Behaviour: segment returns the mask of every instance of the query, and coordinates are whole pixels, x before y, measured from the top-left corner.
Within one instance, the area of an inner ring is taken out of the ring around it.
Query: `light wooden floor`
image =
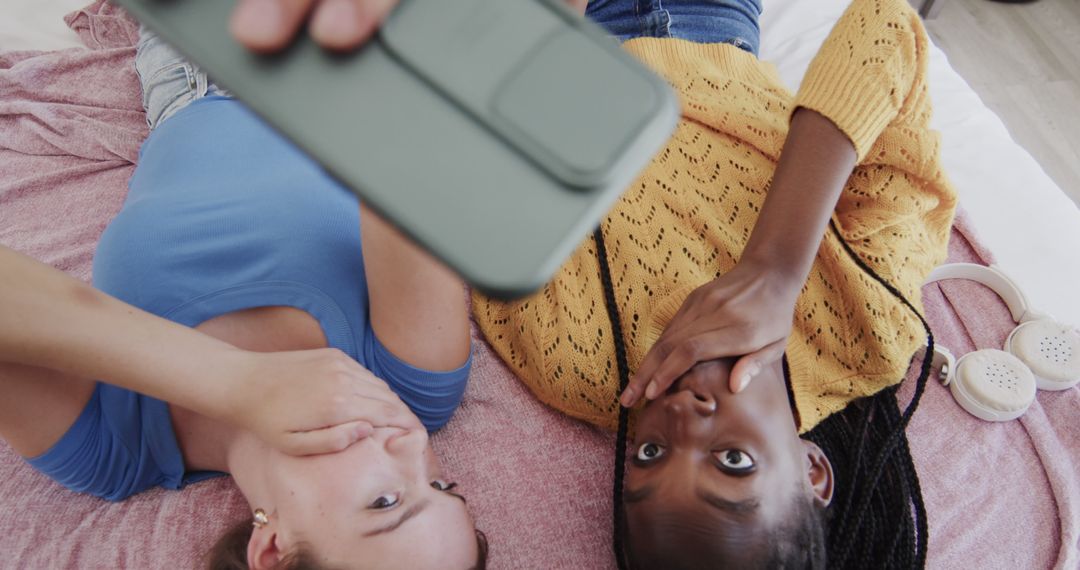
[[[927,28],[935,43],[945,51],[952,65],[970,84],[983,100],[1004,122],[1017,142],[1026,148],[1065,192],[1080,206],[1080,0],[1041,0],[1028,4],[1010,4],[981,0],[935,0],[941,4],[939,14],[927,21]]]

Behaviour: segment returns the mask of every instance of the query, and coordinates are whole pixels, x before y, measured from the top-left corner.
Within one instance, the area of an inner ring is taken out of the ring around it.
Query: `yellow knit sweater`
[[[668,145],[657,155],[602,223],[630,367],[634,370],[691,291],[733,268],[743,250],[769,187],[794,108],[807,107],[832,120],[854,143],[860,163],[839,198],[833,219],[844,239],[865,262],[920,308],[920,285],[931,269],[944,260],[956,199],[939,163],[939,136],[928,128],[930,108],[925,77],[928,41],[920,20],[905,0],[854,0],[813,62],[795,98],[783,87],[772,66],[729,44],[696,44],[674,39],[636,39],[623,46],[670,82],[681,98],[683,117]],[[925,334],[914,316],[849,258],[833,234],[826,232],[807,282],[796,304],[793,332],[786,348],[801,431],[806,431],[853,400],[900,382]],[[611,429],[616,425],[618,373],[593,239],[586,240],[545,288],[524,300],[506,303],[474,295],[474,316],[489,343],[540,400],[574,417]]]

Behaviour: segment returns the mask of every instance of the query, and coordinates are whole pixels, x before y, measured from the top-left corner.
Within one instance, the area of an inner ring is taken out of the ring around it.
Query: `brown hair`
[[[208,570],[250,570],[247,561],[247,547],[253,531],[253,526],[249,520],[243,520],[228,529],[217,541],[206,556]],[[302,546],[285,556],[275,565],[273,570],[327,570],[325,566],[318,564],[308,549]],[[471,570],[485,570],[488,553],[488,545],[485,534],[477,528],[476,533],[478,554],[476,564]]]

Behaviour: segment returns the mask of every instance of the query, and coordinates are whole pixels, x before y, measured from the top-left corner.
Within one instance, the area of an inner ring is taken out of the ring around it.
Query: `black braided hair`
[[[857,401],[841,412],[830,416],[807,434],[807,438],[820,446],[833,463],[838,493],[830,507],[828,540],[829,568],[921,568],[925,566],[928,531],[925,507],[906,436],[906,428],[924,393],[931,367],[931,358],[924,357],[911,401],[900,414],[895,386]],[[829,226],[845,251],[858,267],[878,282],[912,311],[920,321],[927,335],[926,356],[933,353],[934,337],[924,317],[897,289],[879,276],[855,253],[841,236],[834,222]]]
[[[906,435],[906,428],[920,401],[930,374],[931,359],[927,356],[923,361],[911,402],[900,413],[895,386],[856,401],[842,411],[830,416],[804,436],[822,449],[834,467],[836,495],[828,510],[827,547],[829,568],[842,569],[919,569],[925,566],[928,531],[925,507]],[[628,569],[623,540],[626,535],[623,493],[629,410],[620,406],[617,436],[613,496],[614,531],[612,545],[618,569]],[[602,228],[597,228],[594,234],[608,314],[611,323],[620,380],[619,394],[625,389],[630,379],[623,334],[612,283]],[[845,242],[831,220],[830,228],[846,252],[859,268],[874,279],[912,311],[920,321],[927,335],[926,355],[933,354],[934,338],[926,319],[896,288],[877,275]],[[785,378],[790,383],[786,359],[784,363]]]
[[[613,491],[613,550],[619,570],[625,570],[627,566],[622,541],[625,534],[625,523],[623,495],[628,424],[628,409],[619,405]],[[629,382],[629,369],[621,321],[618,311],[607,256],[602,227],[597,227],[594,233],[606,307],[611,325],[619,375],[619,389],[617,394],[622,394]]]

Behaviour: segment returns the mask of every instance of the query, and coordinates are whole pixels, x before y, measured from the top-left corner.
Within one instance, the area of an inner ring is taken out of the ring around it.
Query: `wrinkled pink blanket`
[[[120,207],[146,129],[133,64],[134,25],[118,11],[100,1],[67,18],[90,49],[0,54],[0,242],[88,280],[93,250],[106,224]],[[931,384],[908,430],[931,522],[930,566],[936,568],[1078,568],[1080,527],[1080,390],[1043,394],[1022,420],[1001,424],[984,423],[964,413],[941,386]],[[459,481],[480,526],[490,536],[492,568],[610,568],[610,496],[613,438],[562,416],[536,402],[478,337],[474,369],[464,404],[447,428],[434,437],[449,474]],[[229,523],[249,516],[244,502],[228,479],[216,479],[179,492],[149,491],[117,505],[69,492],[27,467],[6,445],[0,445],[0,568],[182,568],[199,566],[199,555]],[[939,340],[955,351],[1000,345],[1011,326],[1006,308],[993,294],[972,284],[954,282],[926,289],[925,307]],[[960,218],[952,236],[951,260],[989,261]]]

